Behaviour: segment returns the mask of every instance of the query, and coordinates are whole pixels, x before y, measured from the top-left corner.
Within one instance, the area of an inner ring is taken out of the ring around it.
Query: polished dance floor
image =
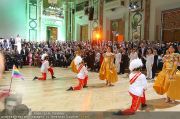
[[[23,99],[23,104],[25,104],[34,111],[115,111],[120,109],[124,109],[130,106],[131,102],[131,98],[128,93],[128,78],[124,75],[119,75],[119,81],[112,87],[105,87],[105,81],[98,80],[98,73],[89,73],[89,80],[88,85],[89,87],[80,91],[68,92],[65,90],[69,87],[78,83],[75,77],[76,75],[72,73],[69,69],[57,68],[54,69],[57,79],[51,80],[49,73],[46,81],[32,81],[34,76],[41,76],[40,69],[32,67],[26,67],[20,70],[26,80],[16,79],[13,80],[12,88],[12,92],[21,94]],[[149,81],[148,86],[149,87],[146,92],[147,104],[149,105],[147,111],[180,111],[180,105],[177,101],[176,104],[168,104],[164,102],[165,96],[160,96],[156,94],[152,88],[153,83]],[[10,88],[9,87],[10,80],[11,76],[11,71],[4,73],[3,79],[0,80],[0,88],[1,90]],[[3,100],[1,99],[0,105],[0,109],[3,109]]]

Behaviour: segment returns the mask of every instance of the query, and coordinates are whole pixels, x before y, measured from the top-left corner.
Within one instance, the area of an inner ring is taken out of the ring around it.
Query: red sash
[[[81,66],[78,68],[78,74],[80,71],[83,67],[83,65],[79,65]]]
[[[141,74],[141,72],[137,73],[130,81],[129,80],[130,84],[133,84],[136,80]]]

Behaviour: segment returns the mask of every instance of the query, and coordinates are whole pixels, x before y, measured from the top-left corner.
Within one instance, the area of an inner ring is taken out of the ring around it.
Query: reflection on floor
[[[32,81],[33,77],[41,75],[39,68],[33,68],[28,67],[19,70],[24,76],[25,80],[18,79],[14,79],[12,87],[13,92],[16,93],[22,94],[23,98],[23,104],[25,104],[34,111],[113,111],[126,108],[130,105],[131,101],[131,97],[129,96],[127,91],[128,89],[128,78],[122,78],[125,76],[119,76],[119,80],[114,87],[106,87],[105,82],[98,79],[98,73],[89,73],[89,87],[80,91],[70,92],[64,91],[69,87],[77,84],[77,80],[75,78],[76,75],[71,72],[70,70],[66,69],[59,68],[55,68],[55,76],[58,78],[54,80],[50,79],[50,75],[48,75],[48,79],[45,81]],[[146,91],[147,102],[149,105],[149,111],[176,111],[180,110],[180,105],[176,104],[168,104],[164,103],[165,96],[160,96],[155,93],[152,88],[152,84],[153,83],[149,82],[149,88],[147,92]],[[3,79],[0,82],[0,89],[8,89],[9,87],[11,72],[6,72]],[[3,107],[3,102],[1,99],[0,105],[0,109],[4,108]]]

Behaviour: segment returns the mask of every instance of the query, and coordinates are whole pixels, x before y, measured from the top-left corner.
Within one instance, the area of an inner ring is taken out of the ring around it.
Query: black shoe
[[[142,104],[141,106],[141,110],[145,110],[147,108],[147,104]]]
[[[52,75],[52,79],[55,79],[57,77],[53,76]]]
[[[73,91],[73,87],[70,87],[70,88],[65,91]]]
[[[34,80],[35,80],[39,78],[35,76],[33,79]]]
[[[148,78],[146,79],[150,81],[152,79]]]
[[[88,86],[83,86],[83,88],[88,88]]]
[[[116,116],[120,115],[124,115],[123,114],[121,110],[117,112],[112,113],[114,114],[112,115],[118,115]]]

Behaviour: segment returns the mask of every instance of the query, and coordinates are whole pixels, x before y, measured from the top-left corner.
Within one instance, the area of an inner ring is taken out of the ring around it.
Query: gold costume
[[[70,65],[72,72],[77,73],[78,73],[77,67],[76,66],[74,62],[74,59],[73,59]]]
[[[180,71],[177,71],[175,77],[174,76],[175,80],[173,81],[171,81],[169,88],[167,92],[167,96],[170,98],[174,100],[180,100]]]
[[[74,62],[74,59],[78,56],[80,56],[81,52],[80,48],[78,48],[76,52],[75,51],[76,56],[72,61],[70,65],[72,72],[77,73],[78,73],[78,70]]]
[[[114,62],[114,54],[112,53],[106,53],[104,57],[104,59],[101,65],[101,67],[99,73],[99,78],[102,80],[106,80],[112,83],[114,83],[118,81],[118,77]]]
[[[179,100],[180,98],[180,74],[178,70],[177,72],[177,65],[179,61],[179,54],[173,53],[174,54],[166,55],[164,57],[164,62],[162,71],[159,73],[156,79],[153,87],[157,94],[163,95],[163,94],[167,93],[167,95],[169,98]]]

